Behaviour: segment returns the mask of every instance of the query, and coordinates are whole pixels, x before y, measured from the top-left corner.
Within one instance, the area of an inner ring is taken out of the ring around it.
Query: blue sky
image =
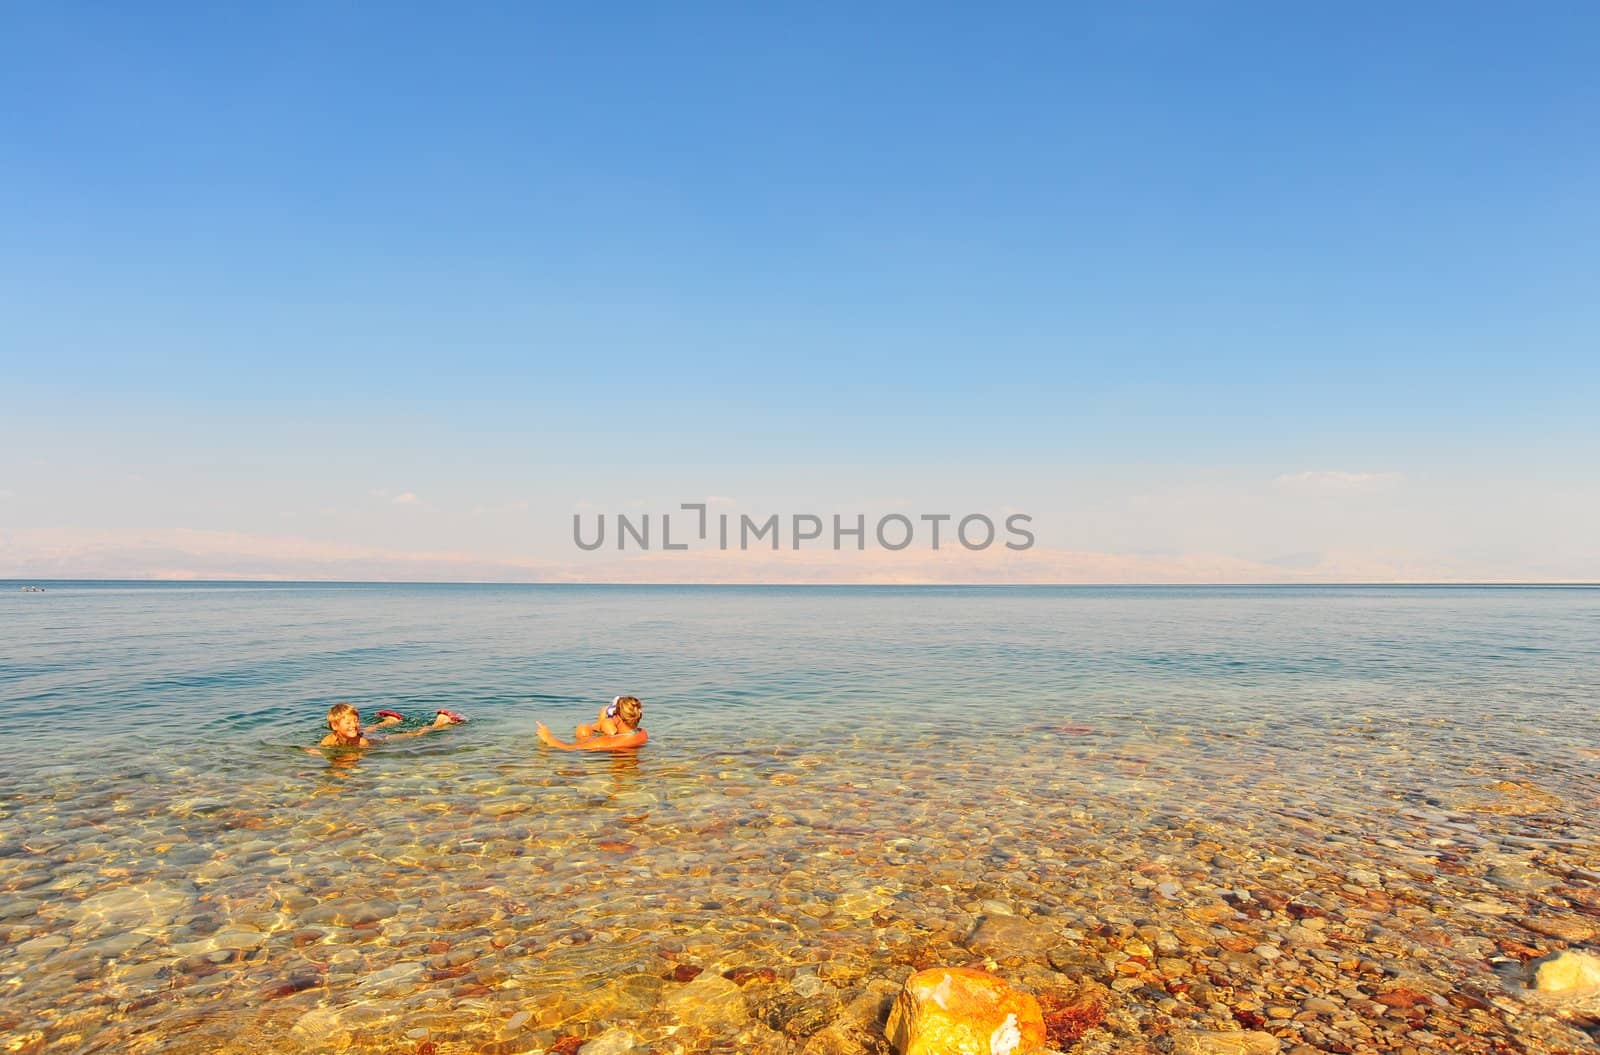
[[[566,561],[565,526],[574,508],[651,508],[715,494],[752,508],[1011,507],[1039,510],[1042,543],[1066,551],[1268,562],[1289,553],[1337,578],[1380,552],[1422,576],[1600,578],[1596,559],[1600,296],[1599,13],[1590,5],[1354,4],[1318,10],[1263,4],[1150,4],[1131,9],[813,5],[780,13],[731,4],[595,9],[570,5],[273,5],[256,10],[65,3],[7,12],[0,57],[0,339],[8,412],[0,422],[0,571],[71,570],[71,539],[93,535],[109,570],[116,538],[180,531],[497,560]],[[398,523],[387,499],[415,493],[432,516]],[[1308,509],[1308,479],[1329,485]]]

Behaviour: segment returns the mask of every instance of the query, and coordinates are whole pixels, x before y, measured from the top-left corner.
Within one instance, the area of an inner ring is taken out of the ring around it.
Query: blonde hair
[[[332,704],[327,715],[327,724],[331,729],[334,718],[346,715],[352,715],[356,717],[359,723],[359,712],[355,706],[346,702]]]
[[[638,698],[631,696],[620,696],[616,704],[616,713],[619,720],[629,729],[636,729],[642,719],[642,703]]]

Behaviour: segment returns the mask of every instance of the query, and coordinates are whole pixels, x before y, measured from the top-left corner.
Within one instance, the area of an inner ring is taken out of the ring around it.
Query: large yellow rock
[[[919,972],[908,978],[891,1011],[885,1031],[899,1055],[1010,1055],[1044,1045],[1046,1035],[1041,1009],[1033,996],[1017,991],[1000,978],[980,970],[965,968],[938,968]]]
[[[1600,958],[1590,953],[1569,950],[1548,956],[1536,962],[1535,967],[1534,989],[1546,992],[1570,992],[1600,989]]]

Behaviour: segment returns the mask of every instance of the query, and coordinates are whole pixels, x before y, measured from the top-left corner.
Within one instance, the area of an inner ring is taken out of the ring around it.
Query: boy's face
[[[338,736],[343,739],[350,740],[356,739],[359,735],[360,730],[359,715],[346,712],[329,718],[329,728]]]

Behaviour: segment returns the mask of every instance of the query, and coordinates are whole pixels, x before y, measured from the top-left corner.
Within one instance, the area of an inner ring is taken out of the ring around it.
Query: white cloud
[[[395,505],[410,505],[419,503],[420,500],[416,494],[412,492],[405,492],[398,495],[392,500]]]

